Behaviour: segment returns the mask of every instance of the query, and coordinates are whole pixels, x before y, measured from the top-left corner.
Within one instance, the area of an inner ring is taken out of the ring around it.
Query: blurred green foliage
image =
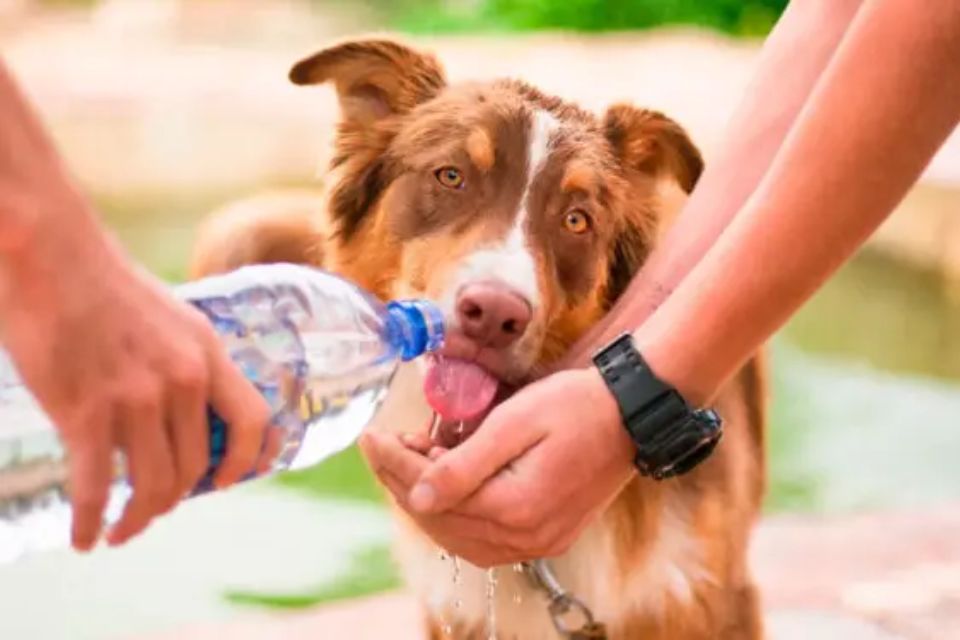
[[[667,25],[687,25],[704,27],[739,36],[757,36],[767,34],[787,4],[789,0],[365,0],[365,4],[379,11],[389,27],[414,33],[454,33],[559,30],[582,32],[599,32],[640,30]],[[39,0],[42,4],[53,6],[92,7],[100,0]],[[351,8],[356,0],[310,0],[315,4],[337,4]]]
[[[272,481],[280,486],[298,491],[307,495],[320,498],[337,498],[364,502],[381,503],[384,499],[384,491],[374,478],[366,465],[358,448],[352,447],[320,464],[303,470],[287,472],[278,476]]]
[[[328,603],[370,595],[398,588],[401,583],[389,549],[385,547],[373,547],[355,557],[347,574],[332,584],[324,584],[308,590],[281,594],[246,591],[231,591],[223,595],[226,601],[236,605],[258,607],[270,609],[303,609],[312,607],[322,603]]]
[[[758,36],[768,32],[786,6],[789,0],[368,0],[385,14],[392,27],[416,33],[502,32],[544,30],[562,30],[584,32],[629,31],[668,25],[690,25],[709,28],[739,36]]]

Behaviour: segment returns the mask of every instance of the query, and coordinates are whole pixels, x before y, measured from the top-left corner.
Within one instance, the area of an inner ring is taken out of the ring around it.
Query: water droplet
[[[458,436],[462,436],[464,432],[465,428],[465,424],[464,421],[460,421],[457,427],[457,431],[456,432]]]
[[[487,587],[486,591],[487,605],[487,610],[486,614],[487,620],[488,640],[496,640],[496,618],[495,601],[497,581],[496,572],[496,568],[490,568],[487,572]]]
[[[452,633],[452,625],[448,624],[445,624],[442,626],[442,630],[445,636],[450,636]]]
[[[454,600],[454,608],[459,611],[462,607],[462,599],[458,598]]]
[[[521,563],[517,563],[512,566],[514,572],[520,574],[520,573],[524,573],[525,569],[523,564]]]
[[[523,598],[521,594],[517,593],[513,596],[513,600],[514,604],[518,605],[522,604],[523,600]]]
[[[454,567],[453,574],[453,585],[460,585],[461,581],[461,562],[459,556],[453,556],[453,563]]]
[[[439,553],[439,559],[443,562],[445,562],[449,560],[449,554],[444,550],[440,550]]]

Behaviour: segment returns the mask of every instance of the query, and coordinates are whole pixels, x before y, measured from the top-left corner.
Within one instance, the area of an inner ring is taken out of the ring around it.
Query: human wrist
[[[617,401],[596,366],[590,365],[579,370],[584,380],[582,386],[585,402],[595,409],[598,424],[609,431],[610,440],[617,453],[617,459],[622,461],[624,465],[632,467],[633,459],[636,453],[636,447],[631,439],[623,421]]]
[[[699,408],[705,406],[714,396],[715,386],[709,376],[709,368],[697,365],[697,353],[703,353],[704,349],[698,349],[688,340],[675,340],[669,335],[658,335],[641,326],[632,334],[636,347],[653,373],[661,380],[675,389],[690,406]]]
[[[102,286],[109,273],[124,262],[123,253],[117,242],[102,230],[88,203],[78,194],[70,190],[53,187],[48,193],[40,195],[23,194],[15,205],[22,208],[6,219],[13,221],[15,236],[0,246],[0,274],[2,278],[0,308],[4,311],[19,307],[39,309],[53,297],[70,290],[89,296],[93,287]]]

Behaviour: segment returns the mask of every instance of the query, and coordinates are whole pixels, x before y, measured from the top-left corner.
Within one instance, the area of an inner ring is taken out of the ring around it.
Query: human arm
[[[960,38],[957,4],[943,1],[918,5],[901,0],[887,0],[863,6],[759,186],[717,241],[661,307],[635,334],[653,369],[698,403],[708,400],[717,388],[867,236],[892,210],[957,121],[960,105],[957,85]],[[538,557],[561,551],[630,477],[630,447],[611,397],[595,369],[589,367],[560,372],[524,389],[496,409],[470,440],[432,462],[422,461],[413,482],[392,487],[416,517],[424,518],[436,537],[455,541],[470,535],[456,518],[472,517],[491,533],[483,550],[465,549],[487,564],[513,561],[517,556]],[[413,468],[413,460],[388,439],[375,442],[377,469]],[[593,397],[597,411],[586,436],[572,404]],[[591,482],[578,482],[569,469],[582,469]],[[575,382],[582,392],[572,395],[569,387]]]
[[[790,129],[836,50],[863,0],[793,0],[765,42],[752,79],[726,127],[722,141],[683,208],[641,270],[609,313],[579,340],[554,370],[588,365],[596,350],[620,334],[640,326],[667,298],[707,252],[754,191],[773,161]]]
[[[39,121],[22,96],[9,72],[0,62],[0,317],[3,341],[24,381],[56,425],[69,454],[71,501],[74,508],[73,543],[80,550],[92,547],[99,534],[116,449],[125,454],[134,495],[108,539],[119,544],[143,529],[153,517],[171,508],[207,469],[208,453],[205,407],[209,400],[231,426],[229,452],[217,480],[223,485],[237,480],[255,464],[267,415],[266,403],[231,364],[207,322],[194,310],[172,298],[159,282],[133,266],[116,243],[102,230],[87,200],[78,192]]]
[[[918,5],[907,0],[889,0],[865,4],[758,188],[722,235],[676,290],[634,333],[639,347],[655,372],[676,385],[694,405],[707,402],[721,385],[857,249],[898,204],[960,119],[960,4],[944,0]]]

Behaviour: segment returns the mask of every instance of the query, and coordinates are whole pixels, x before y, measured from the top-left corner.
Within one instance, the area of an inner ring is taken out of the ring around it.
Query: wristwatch
[[[657,377],[638,351],[630,334],[624,334],[599,351],[594,358],[594,362],[618,404],[624,425],[636,447],[635,464],[641,474],[659,480],[683,474],[691,470],[711,454],[722,436],[722,420],[716,412],[710,409],[697,409],[690,406],[675,388]]]

